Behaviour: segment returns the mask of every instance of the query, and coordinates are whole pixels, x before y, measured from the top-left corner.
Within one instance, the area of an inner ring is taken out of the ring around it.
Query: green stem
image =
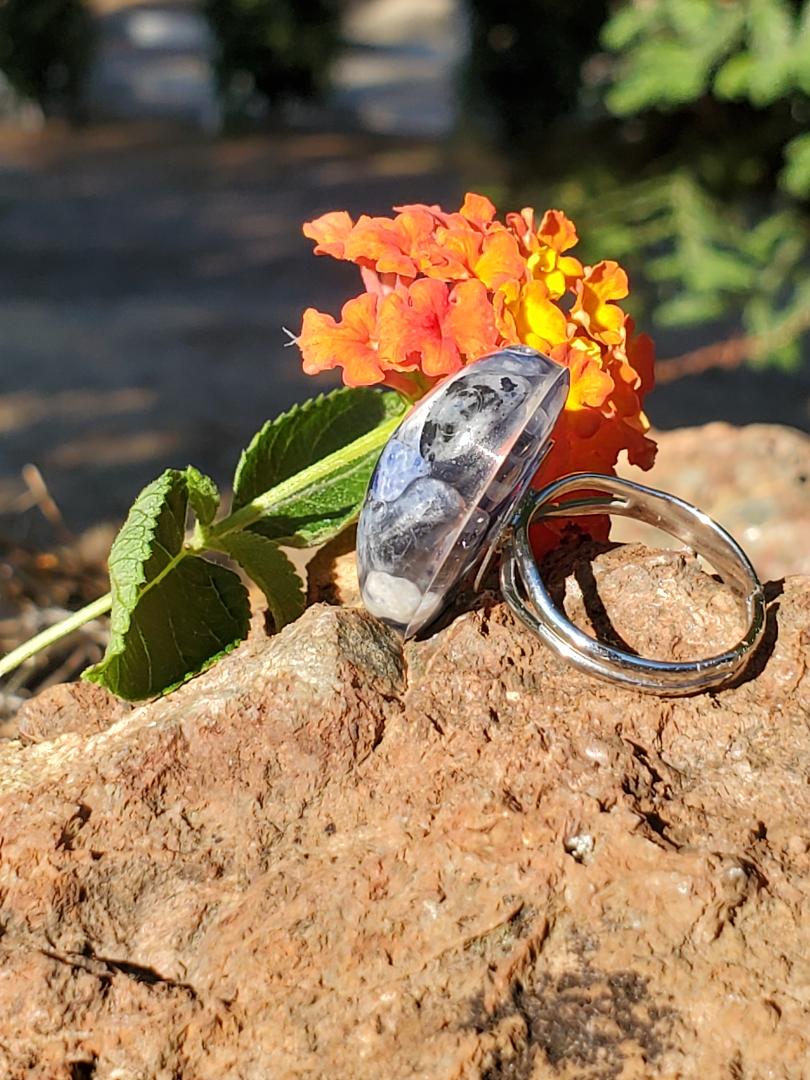
[[[60,622],[48,628],[10,652],[0,660],[0,677],[5,676],[40,651],[52,645],[92,620],[109,612],[113,600],[109,592]]]
[[[206,529],[198,529],[191,543],[192,550],[201,550],[209,545],[213,545],[226,534],[243,529],[273,511],[279,509],[294,496],[328,478],[341,468],[383,447],[403,418],[399,416],[392,418],[353,442],[299,472],[253,500],[232,514]]]

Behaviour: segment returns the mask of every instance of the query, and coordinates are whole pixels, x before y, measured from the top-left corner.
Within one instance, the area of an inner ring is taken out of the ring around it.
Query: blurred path
[[[460,0],[354,0],[343,9],[342,48],[331,72],[331,90],[325,107],[364,130],[404,135],[446,136],[453,130],[457,117],[456,68],[466,50],[467,36]],[[92,119],[181,119],[207,131],[218,131],[222,121],[210,62],[216,48],[195,0],[93,0],[99,35],[96,63],[85,95]],[[324,115],[324,105],[307,105],[288,110],[295,119],[310,121],[313,115]]]
[[[292,134],[217,141],[174,131],[131,127],[92,131],[80,136],[0,131],[0,305],[2,384],[0,391],[0,509],[7,509],[21,489],[20,468],[35,460],[70,525],[77,528],[99,519],[115,519],[125,512],[140,486],[168,465],[198,464],[227,486],[240,449],[263,421],[295,401],[331,385],[302,375],[297,350],[285,347],[284,326],[298,330],[303,309],[310,304],[335,312],[360,286],[355,268],[311,255],[312,244],[301,236],[301,222],[332,208],[381,214],[400,201],[454,202],[462,194],[436,143],[360,134]]]
[[[50,130],[38,136],[0,128],[0,533],[32,526],[51,536],[34,512],[21,519],[13,510],[24,487],[19,471],[27,461],[36,462],[71,528],[79,529],[96,520],[120,520],[140,487],[167,466],[195,463],[227,486],[240,450],[262,422],[295,401],[331,384],[302,376],[297,350],[285,347],[284,325],[295,331],[308,304],[334,312],[360,287],[355,268],[313,255],[299,228],[304,220],[341,206],[353,212],[383,213],[399,202],[428,201],[457,206],[463,188],[436,141],[347,133],[278,134],[219,140],[166,129],[126,126],[72,135]],[[648,413],[658,427],[690,426],[713,420],[783,422],[810,431],[810,369],[795,374],[737,369],[681,379],[651,394]],[[658,355],[667,356],[703,342],[660,338]]]

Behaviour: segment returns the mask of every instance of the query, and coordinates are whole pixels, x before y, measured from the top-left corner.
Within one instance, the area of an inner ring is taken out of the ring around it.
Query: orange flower
[[[420,268],[425,275],[445,282],[468,279],[474,275],[474,268],[480,257],[484,241],[484,235],[459,215],[453,215],[454,221],[444,221],[436,225],[433,241],[425,251]]]
[[[408,278],[414,278],[418,271],[418,253],[427,242],[433,231],[433,219],[427,211],[416,210],[398,214],[394,219],[376,218],[361,216],[348,237],[345,246],[345,257],[354,262],[371,267],[381,274],[392,273]]]
[[[308,308],[298,340],[308,374],[340,367],[347,385],[386,384],[416,400],[438,381],[496,348],[524,342],[570,369],[570,392],[554,433],[554,446],[534,481],[539,485],[573,470],[612,473],[621,452],[633,463],[649,469],[656,451],[642,403],[653,382],[653,345],[646,335],[636,335],[634,324],[617,303],[628,295],[627,275],[617,263],[608,260],[586,268],[569,251],[579,242],[575,226],[561,210],[547,210],[537,227],[531,207],[497,221],[495,206],[484,196],[470,193],[456,213],[421,204],[396,207],[394,218],[361,216],[355,224],[345,211],[330,212],[304,226],[305,234],[316,242],[315,252],[357,264],[366,291],[344,305],[340,320]],[[571,524],[538,525],[534,533],[540,549],[547,549],[566,529],[587,527],[592,535],[607,536],[608,518],[601,516]]]
[[[570,385],[565,407],[573,427],[583,437],[588,437],[596,431],[602,422],[602,411],[615,389],[615,382],[609,373],[604,369],[601,354],[598,349],[594,355],[593,344],[577,338],[573,341],[557,346],[550,351],[550,356],[569,369]]]
[[[520,254],[517,240],[506,231],[498,231],[490,234],[484,241],[482,255],[476,260],[473,270],[474,275],[489,289],[494,290],[507,282],[524,278],[526,274],[526,265]]]
[[[579,242],[575,226],[561,210],[548,210],[544,215],[539,228],[535,230],[533,209],[526,208],[519,214],[510,214],[507,219],[508,225],[520,242],[526,257],[527,269],[533,277],[543,281],[553,299],[559,299],[583,273],[583,266],[576,258],[562,254]]]
[[[450,290],[446,284],[432,279],[419,279],[404,289],[394,291],[383,300],[379,317],[380,357],[394,368],[404,361],[431,377],[445,376],[459,370],[465,362],[476,359],[494,349],[497,338],[492,311],[485,288],[480,282],[468,281],[459,283]]]
[[[305,236],[316,241],[315,254],[326,254],[338,259],[344,259],[346,241],[353,227],[352,219],[346,211],[336,211],[328,213],[313,221],[304,224],[303,231]]]
[[[375,340],[377,297],[367,293],[346,302],[342,309],[340,322],[336,322],[333,317],[310,308],[304,312],[302,329],[298,341],[303,357],[304,372],[314,374],[334,368],[338,364],[344,368],[344,380],[347,385],[356,386],[372,385],[383,381],[385,377],[378,361],[377,344]]]
[[[467,193],[459,213],[470,222],[483,228],[493,222],[496,214],[496,208],[489,198],[479,194]]]
[[[603,261],[591,268],[587,268],[583,279],[575,283],[576,298],[571,314],[573,320],[583,326],[592,338],[607,345],[617,345],[623,343],[625,336],[624,331],[625,313],[612,301],[626,297],[629,293],[627,274],[615,261]]]
[[[574,223],[561,211],[550,209],[545,212],[537,233],[538,241],[556,252],[561,254],[577,245],[579,239]],[[577,260],[571,260],[579,265]]]
[[[523,285],[513,282],[508,283],[502,287],[501,296],[496,305],[496,310],[500,313],[503,325],[509,336],[542,352],[546,352],[553,346],[564,342],[569,336],[568,323],[565,313],[554,303],[544,282],[540,280],[533,280]]]
[[[635,335],[635,321],[628,315],[625,320],[625,353],[628,363],[637,373],[639,377],[639,390],[641,398],[654,387],[654,371],[655,349],[654,343],[651,337],[644,333]]]

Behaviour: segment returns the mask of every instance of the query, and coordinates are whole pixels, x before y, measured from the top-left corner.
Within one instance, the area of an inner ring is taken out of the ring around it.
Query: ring
[[[514,346],[484,357],[446,379],[414,406],[385,445],[373,473],[358,522],[357,563],[361,595],[368,610],[408,639],[430,625],[447,605],[453,591],[475,573],[476,588],[494,555],[500,552],[502,594],[521,619],[555,651],[583,672],[657,694],[689,694],[725,683],[742,670],[764,633],[765,612],[762,588],[749,559],[729,534],[702,511],[667,493],[599,474],[573,474],[535,492],[529,484],[551,446],[554,426],[563,409],[569,388],[568,370],[527,346]],[[671,532],[710,562],[745,605],[749,629],[737,646],[719,655],[688,662],[647,660],[593,639],[573,625],[553,604],[543,583],[528,540],[528,526],[538,517],[571,517],[596,512],[633,517]],[[590,494],[565,503],[556,500],[577,491]]]
[[[504,541],[501,568],[501,584],[504,597],[520,618],[560,655],[584,673],[643,690],[669,696],[696,693],[725,683],[740,673],[761,640],[765,627],[764,591],[748,558],[731,536],[702,511],[675,496],[626,480],[595,474],[572,474],[524,497],[512,518],[510,533]],[[748,627],[743,639],[733,648],[712,657],[688,662],[670,662],[645,659],[594,639],[575,626],[555,606],[543,582],[532,553],[528,533],[529,526],[536,518],[573,517],[598,512],[634,518],[666,531],[706,558],[744,604]],[[603,493],[560,504],[554,500],[579,489]]]

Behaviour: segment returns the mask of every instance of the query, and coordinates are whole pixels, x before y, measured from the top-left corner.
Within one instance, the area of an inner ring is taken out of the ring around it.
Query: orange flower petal
[[[581,262],[577,259],[571,256],[563,256],[557,259],[557,269],[561,272],[568,278],[578,278],[583,276],[583,267]]]
[[[626,272],[615,261],[603,260],[590,269],[585,275],[587,284],[602,301],[621,299],[627,296],[629,292],[629,285]]]
[[[624,298],[628,293],[628,282],[626,273],[616,262],[604,261],[586,271],[583,279],[575,283],[576,299],[571,312],[572,319],[582,325],[593,338],[607,345],[619,345],[625,341],[625,313],[612,300]]]
[[[540,280],[534,280],[524,285],[520,291],[518,300],[512,306],[517,331],[521,341],[545,353],[551,347],[565,341],[569,334],[566,316],[558,306],[549,298],[549,294],[544,282]]]
[[[501,339],[501,344],[520,344],[520,337],[518,332],[516,318],[514,314],[520,294],[521,285],[516,281],[506,283],[497,290],[493,297],[493,309],[496,327]]]
[[[460,211],[462,216],[476,225],[485,226],[493,221],[496,211],[494,204],[487,197],[473,193],[467,193]]]
[[[508,213],[505,220],[508,229],[520,243],[522,252],[527,254],[531,251],[535,235],[534,224],[534,208],[528,207],[522,209],[520,213]]]
[[[597,427],[603,418],[600,411],[615,392],[616,385],[610,373],[604,370],[598,348],[595,356],[591,350],[585,351],[569,342],[551,348],[550,357],[568,368],[571,382],[565,408],[569,413],[585,410],[594,410],[594,415],[597,419]],[[578,423],[584,423],[584,418],[578,418]]]
[[[338,259],[345,259],[345,244],[353,225],[350,215],[345,211],[332,211],[303,225],[303,232],[306,237],[316,241],[315,254],[326,254]]]
[[[486,285],[488,289],[496,289],[507,281],[524,279],[526,273],[525,262],[521,256],[517,242],[514,237],[504,230],[488,235],[484,241],[483,252],[474,267],[475,276]]]
[[[384,299],[379,313],[380,356],[393,367],[417,363],[422,372],[431,377],[450,374],[462,366],[461,358],[449,324],[449,297],[447,284],[431,279],[418,279],[409,286],[392,293]]]
[[[417,259],[420,248],[428,242],[433,230],[433,219],[427,209],[415,208],[392,219],[380,217],[374,218],[364,215],[359,218],[345,244],[345,257],[359,264],[372,267],[380,274],[393,274],[408,278],[414,278],[418,272]]]
[[[461,225],[440,226],[436,229],[434,242],[430,245],[420,266],[424,275],[444,281],[463,280],[472,276],[474,267],[479,258],[484,236],[465,222]]]
[[[571,387],[566,405],[567,409],[577,410],[587,408],[601,409],[615,388],[614,379],[596,363],[580,354],[571,367]]]
[[[449,329],[460,350],[468,361],[475,360],[485,355],[496,347],[498,334],[496,329],[493,308],[486,288],[480,281],[471,280],[460,283],[453,288],[450,296]]]
[[[559,253],[566,251],[577,244],[579,239],[573,222],[560,210],[549,209],[545,213],[537,233],[538,240]]]
[[[628,315],[625,322],[626,340],[626,352],[628,361],[640,377],[639,392],[641,398],[654,387],[654,374],[655,346],[651,337],[644,333],[634,335],[635,323]]]
[[[627,457],[630,464],[648,471],[654,464],[658,448],[655,441],[639,433],[634,432],[625,425],[626,432],[625,436]]]
[[[347,302],[342,308],[340,323],[330,316],[310,308],[304,312],[301,332],[297,340],[303,357],[303,369],[308,374],[314,374],[342,366],[344,384],[351,386],[371,385],[383,381],[384,377],[375,344],[377,296],[364,294]]]

